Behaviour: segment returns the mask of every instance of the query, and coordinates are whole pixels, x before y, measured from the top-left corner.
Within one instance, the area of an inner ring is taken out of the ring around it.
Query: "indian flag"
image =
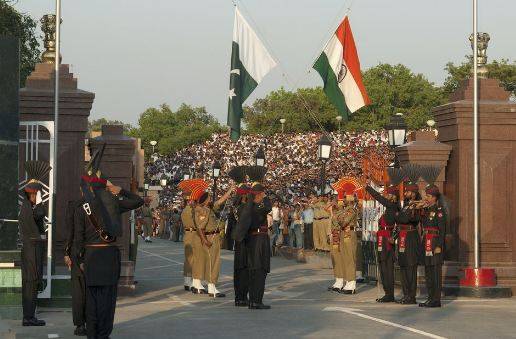
[[[349,21],[347,15],[337,29],[316,61],[313,67],[319,73],[323,80],[324,84],[324,91],[332,104],[335,106],[343,118],[347,119],[349,115],[364,106],[370,104],[370,100],[362,81],[359,59]]]
[[[234,26],[232,48],[228,110],[228,116],[227,123],[231,130],[231,139],[236,141],[240,137],[241,119],[243,115],[242,105],[248,97],[258,85],[269,71],[276,66],[276,63],[270,55],[256,34],[237,8],[235,8]]]

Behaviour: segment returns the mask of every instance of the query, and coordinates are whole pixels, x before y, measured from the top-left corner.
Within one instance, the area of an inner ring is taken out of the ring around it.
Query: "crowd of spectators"
[[[321,163],[317,156],[317,143],[323,134],[313,132],[309,133],[286,134],[280,133],[271,136],[253,135],[242,136],[237,142],[233,142],[227,134],[215,134],[209,139],[202,143],[192,145],[169,156],[155,156],[146,167],[146,179],[157,183],[165,175],[168,185],[160,192],[160,205],[177,205],[180,200],[177,184],[183,177],[185,173],[211,181],[210,173],[213,162],[218,159],[222,167],[218,183],[219,192],[223,192],[228,186],[230,180],[225,174],[235,165],[253,164],[256,151],[261,147],[265,152],[267,169],[266,184],[268,188],[284,201],[291,201],[296,198],[308,196],[319,186]],[[393,160],[393,155],[388,146],[386,133],[383,131],[359,132],[334,132],[330,134],[333,146],[332,154],[326,166],[326,177],[329,183],[343,176],[361,177],[362,173],[362,160],[366,157],[382,157],[389,163]]]

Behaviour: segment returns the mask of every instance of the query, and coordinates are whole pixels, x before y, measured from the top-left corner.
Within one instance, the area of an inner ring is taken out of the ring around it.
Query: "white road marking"
[[[171,267],[179,265],[179,264],[174,263],[172,264],[164,265],[148,267],[142,268],[142,270],[149,270],[162,268]]]
[[[180,265],[183,265],[183,262],[181,262],[164,257],[160,255],[156,254],[140,249],[137,250],[140,251],[148,255],[149,256],[157,257],[164,260]]]
[[[49,339],[54,338],[59,338],[59,335],[57,334],[48,334],[48,337]]]
[[[354,309],[350,308],[336,307],[327,307],[322,310],[325,311],[336,311],[345,313],[357,316],[366,319],[371,320],[390,326],[402,329],[428,337],[436,339],[446,339],[445,337],[439,336],[410,327],[391,322],[381,319],[366,315],[367,314],[357,313],[361,311],[361,310]]]

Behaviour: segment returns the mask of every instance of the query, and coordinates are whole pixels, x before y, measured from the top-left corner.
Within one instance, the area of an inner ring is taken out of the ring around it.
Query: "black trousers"
[[[31,319],[35,317],[36,306],[37,304],[38,284],[38,280],[22,280],[22,295],[23,317],[25,319]]]
[[[248,301],[249,283],[249,272],[247,268],[240,268],[238,269],[234,269],[234,283],[235,297],[235,301]]]
[[[249,269],[249,302],[260,304],[263,300],[264,291],[265,287],[265,282],[267,274],[266,270],[262,269]]]
[[[85,313],[86,309],[86,290],[84,277],[82,274],[78,274],[74,275],[72,272],[71,281],[72,307],[73,322],[75,326],[80,326],[86,324],[86,317]]]
[[[441,298],[442,282],[442,264],[438,264],[434,265],[425,265],[425,275],[426,285],[428,293],[428,300],[435,302],[440,302]]]
[[[417,291],[417,265],[412,265],[408,266],[400,266],[401,280],[401,284],[404,297],[411,299],[415,299]]]
[[[311,224],[304,224],[304,249],[311,250],[315,249],[314,248],[313,235],[313,223],[309,223]]]
[[[384,260],[380,261],[380,274],[383,288],[386,296],[394,296],[394,258],[391,252]]]
[[[107,286],[87,286],[86,291],[86,326],[88,339],[104,339],[108,338],[112,331],[113,327],[114,317],[116,305],[117,293],[117,285],[109,285]]]

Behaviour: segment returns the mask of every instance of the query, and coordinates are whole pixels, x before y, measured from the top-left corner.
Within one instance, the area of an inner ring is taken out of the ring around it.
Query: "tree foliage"
[[[36,33],[37,24],[35,20],[28,15],[17,11],[17,10],[10,5],[11,1],[4,0],[0,0],[0,35],[11,35],[19,38],[20,42],[20,86],[24,87],[26,79],[34,69],[35,65],[41,60],[41,52],[40,47]]]
[[[124,134],[129,132],[133,127],[131,125],[118,120],[111,120],[104,118],[98,118],[100,119],[96,119],[88,121],[88,135],[91,135],[91,132],[101,131],[102,126],[105,125],[121,125],[123,126]]]
[[[348,130],[370,130],[383,128],[393,114],[400,112],[405,113],[408,126],[413,129],[424,127],[426,122],[430,117],[430,109],[445,102],[442,90],[429,81],[422,74],[414,74],[406,66],[400,65],[380,64],[367,70],[363,74],[363,79],[372,104],[359,110],[350,116],[350,121],[342,123],[342,127]],[[327,130],[334,130],[338,129],[337,111],[327,99],[321,87],[299,89],[293,92],[282,89],[269,93],[264,99],[258,99],[245,109],[245,121],[248,133],[261,133],[270,134],[281,130],[280,118],[286,119],[285,132],[301,132],[318,130],[319,126],[311,115],[315,115],[320,124]]]
[[[201,142],[207,139],[214,133],[221,132],[223,129],[215,118],[207,112],[205,107],[193,107],[183,103],[176,111],[172,111],[168,105],[164,104],[157,108],[149,108],[141,114],[138,123],[138,127],[131,130],[128,134],[142,139],[142,144],[147,154],[151,154],[152,148],[149,142],[153,140],[157,141],[156,151],[163,155],[167,155],[195,143]]]
[[[488,77],[500,80],[501,83],[505,90],[509,91],[516,95],[516,61],[511,62],[507,59],[501,59],[500,61],[495,60],[490,63],[486,64],[488,71]],[[448,75],[444,82],[443,89],[446,95],[453,93],[460,85],[461,83],[471,75],[471,70],[473,66],[472,56],[466,56],[466,60],[456,66],[453,62],[446,63],[445,70],[448,74]]]

